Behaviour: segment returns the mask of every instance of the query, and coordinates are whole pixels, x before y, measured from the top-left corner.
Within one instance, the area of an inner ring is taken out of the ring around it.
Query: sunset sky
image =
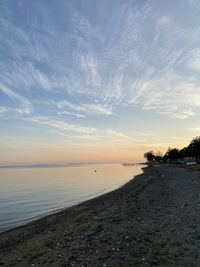
[[[195,136],[200,134],[200,0],[190,0],[147,1],[139,0],[46,0],[22,1],[0,0],[0,164],[27,163],[99,162],[143,161],[144,152],[151,149],[165,152],[169,146],[184,147]]]

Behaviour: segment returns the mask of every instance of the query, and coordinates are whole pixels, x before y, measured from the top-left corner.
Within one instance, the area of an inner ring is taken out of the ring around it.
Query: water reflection
[[[124,167],[119,164],[92,164],[90,165],[82,165],[74,167],[46,168],[24,168],[0,169],[0,230],[10,227],[24,220],[64,207],[70,206],[77,203],[91,198],[115,189],[129,180],[134,176],[142,172],[141,166],[129,166]]]

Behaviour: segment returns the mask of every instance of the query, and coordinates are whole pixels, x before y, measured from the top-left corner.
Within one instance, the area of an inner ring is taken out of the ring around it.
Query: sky
[[[111,162],[144,161],[143,153],[149,150],[165,152],[169,146],[180,148],[188,144],[192,138],[200,134],[200,0],[156,0],[152,1],[144,0],[42,0],[29,1],[25,0],[0,0],[0,164],[33,163],[96,162]]]

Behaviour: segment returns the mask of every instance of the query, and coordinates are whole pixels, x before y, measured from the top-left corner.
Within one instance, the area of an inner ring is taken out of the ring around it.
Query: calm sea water
[[[2,231],[25,223],[29,221],[65,207],[68,207],[81,202],[110,191],[122,185],[138,174],[142,173],[141,166],[135,166],[125,167],[120,164],[89,164],[73,167],[59,167],[37,168],[10,168],[0,169],[0,231]]]

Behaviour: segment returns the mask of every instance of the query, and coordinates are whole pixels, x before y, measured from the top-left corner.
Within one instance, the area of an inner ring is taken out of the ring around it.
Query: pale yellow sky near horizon
[[[157,144],[155,141],[156,137],[146,138],[150,141],[138,140],[139,141],[129,139],[115,140],[111,138],[96,142],[87,141],[82,139],[73,143],[71,141],[64,141],[62,140],[54,142],[38,140],[32,141],[27,139],[19,141],[19,140],[10,139],[6,141],[1,139],[0,144],[3,149],[1,152],[1,164],[20,164],[45,163],[43,164],[82,162],[86,163],[89,162],[144,162],[145,160],[143,156],[145,152],[152,150],[155,152],[160,151],[163,153],[167,152],[168,147],[176,147],[180,149],[188,145],[192,138],[192,133],[190,133],[190,138],[181,139],[176,137],[166,137],[169,141],[165,143],[164,135]]]

